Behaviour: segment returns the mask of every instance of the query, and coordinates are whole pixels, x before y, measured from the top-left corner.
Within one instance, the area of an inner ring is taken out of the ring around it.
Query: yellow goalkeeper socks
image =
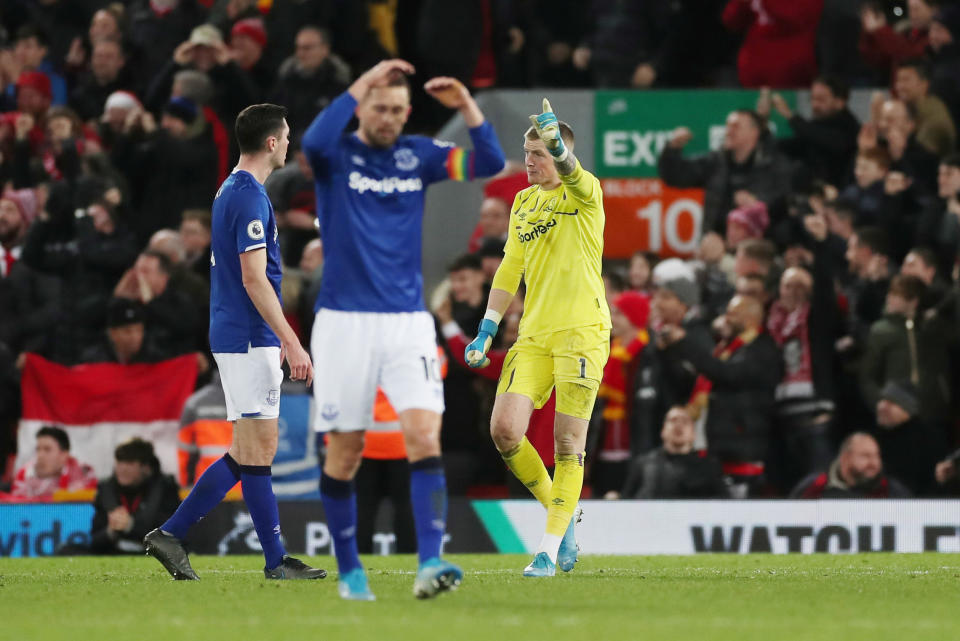
[[[544,507],[548,509],[553,484],[547,471],[539,455],[528,439],[524,436],[519,444],[506,452],[501,452],[502,458],[517,479],[521,481]]]
[[[556,464],[552,490],[548,507],[546,530],[538,552],[546,552],[555,564],[560,543],[567,529],[574,514],[581,493],[584,472],[583,461],[583,454],[559,455],[555,457]]]

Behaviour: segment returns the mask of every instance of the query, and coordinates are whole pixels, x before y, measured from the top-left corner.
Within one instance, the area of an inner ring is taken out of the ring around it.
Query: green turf
[[[776,641],[814,639],[877,640],[950,639],[960,636],[960,556],[945,554],[907,555],[874,554],[843,556],[768,556],[625,557],[585,556],[572,574],[534,581],[519,576],[527,556],[466,555],[449,557],[467,570],[462,587],[433,601],[416,601],[411,594],[414,560],[411,556],[365,558],[377,603],[347,603],[337,598],[335,573],[320,582],[268,582],[262,577],[259,557],[195,557],[193,565],[203,579],[199,582],[174,582],[152,558],[84,558],[0,559],[0,638],[21,641],[69,640],[262,641],[341,639],[401,640],[480,639],[486,641],[655,639],[711,641],[715,639]],[[311,559],[323,567],[335,567],[330,556]]]

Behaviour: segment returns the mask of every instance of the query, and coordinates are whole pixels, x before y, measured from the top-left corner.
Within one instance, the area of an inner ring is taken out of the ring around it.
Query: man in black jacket
[[[318,112],[323,110],[331,101],[347,87],[351,79],[349,66],[332,51],[330,33],[321,27],[305,26],[297,33],[295,54],[282,63],[277,72],[277,84],[273,91],[273,101],[285,105],[289,111],[287,118],[292,132],[304,132]]]
[[[813,81],[810,91],[812,118],[808,119],[794,113],[780,94],[773,94],[770,101],[774,110],[787,120],[794,134],[792,138],[781,141],[780,147],[785,154],[802,162],[810,177],[840,187],[850,182],[850,174],[857,148],[857,138],[860,128],[860,123],[847,106],[849,87],[845,81],[835,76],[821,76]],[[763,115],[768,115],[769,106],[758,102],[758,111]]]
[[[140,302],[145,309],[146,327],[160,358],[170,358],[196,350],[198,318],[196,305],[187,294],[174,288],[171,284],[172,264],[167,256],[152,250],[142,252],[133,267],[127,271],[118,283],[114,291],[114,296]]]
[[[681,406],[673,406],[667,414],[661,434],[663,446],[634,459],[630,464],[624,487],[618,498],[631,499],[718,498],[727,496],[727,490],[722,477],[722,471],[719,461],[705,451],[694,449],[695,428],[693,420],[686,408]]]
[[[693,271],[680,259],[668,259],[658,264],[652,273],[655,290],[651,303],[651,314],[656,334],[640,354],[632,392],[631,433],[630,440],[632,457],[647,452],[659,445],[658,432],[670,407],[688,402],[697,376],[691,365],[679,355],[674,347],[666,342],[659,328],[669,326],[682,327],[687,334],[687,341],[708,352],[714,346],[707,324],[699,314],[698,307],[700,292]]]
[[[777,384],[782,380],[782,355],[772,337],[763,331],[764,313],[762,304],[754,298],[735,296],[729,303],[724,319],[726,339],[712,352],[690,342],[683,327],[664,328],[665,340],[676,348],[678,356],[689,361],[700,375],[690,403],[696,409],[706,412],[706,434],[709,451],[720,459],[725,474],[733,479],[735,496],[741,498],[755,494],[762,488]]]
[[[956,387],[951,360],[957,344],[956,324],[936,314],[918,315],[919,303],[924,291],[923,282],[914,276],[901,274],[894,277],[889,290],[885,316],[872,325],[861,364],[860,381],[862,393],[868,407],[875,410],[878,424],[893,432],[906,435],[914,451],[924,453],[907,456],[909,460],[926,459],[918,464],[923,468],[932,468],[934,461],[947,454],[948,441],[952,440],[953,404]],[[907,418],[920,417],[911,431],[898,427],[907,420],[890,420],[883,407],[889,383],[909,381],[918,399],[917,407],[907,412]],[[929,469],[916,470],[915,463],[908,462],[901,466],[889,459],[887,464],[917,492],[926,488]],[[907,445],[897,445],[895,454],[904,454]],[[887,443],[881,439],[887,455]]]
[[[218,154],[211,130],[194,101],[179,96],[170,100],[165,106],[159,128],[148,111],[129,117],[124,134],[116,137],[112,155],[113,164],[124,172],[136,197],[131,205],[138,214],[132,222],[140,246],[144,246],[155,231],[166,228],[178,228],[183,210],[188,208],[209,207],[217,188]]]
[[[785,199],[790,187],[790,163],[779,153],[763,120],[756,112],[749,110],[735,110],[727,116],[723,149],[684,159],[682,150],[694,135],[685,127],[676,128],[658,160],[658,172],[664,183],[674,187],[699,187],[705,189],[703,230],[724,233],[727,213],[736,207],[748,205],[758,200],[766,204],[774,221],[778,218],[777,213],[785,210]]]
[[[67,544],[58,550],[58,554],[143,554],[142,539],[146,533],[162,524],[176,509],[180,503],[178,486],[172,476],[162,474],[152,444],[141,439],[135,438],[118,446],[115,451],[115,463],[113,476],[100,481],[94,501],[94,515],[89,546]]]

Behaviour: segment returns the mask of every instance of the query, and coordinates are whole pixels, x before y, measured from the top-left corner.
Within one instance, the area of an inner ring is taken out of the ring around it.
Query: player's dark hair
[[[288,108],[279,105],[264,103],[249,106],[242,110],[236,119],[235,132],[241,154],[250,154],[264,151],[267,138],[281,135]]]
[[[479,255],[474,253],[468,253],[460,256],[452,262],[448,268],[448,273],[456,272],[469,269],[469,270],[482,271],[482,261]]]
[[[825,74],[817,77],[812,84],[820,84],[826,87],[834,97],[847,101],[849,99],[850,87],[848,83],[841,77],[831,74]]]
[[[887,255],[888,251],[888,238],[886,233],[882,228],[875,226],[864,226],[854,230],[857,237],[858,245],[866,247],[876,254]]]
[[[54,426],[43,426],[36,434],[36,438],[47,437],[54,439],[58,444],[62,451],[70,451],[70,441],[66,432],[61,428]]]
[[[559,121],[558,123],[562,139],[566,147],[572,151],[575,144],[575,137],[572,129],[569,124],[563,121]],[[535,128],[531,126],[524,134],[526,140],[534,141],[539,140],[539,136]]]
[[[168,275],[170,275],[173,269],[173,263],[167,255],[158,251],[149,249],[142,252],[140,255],[155,258],[158,260],[159,267],[162,272]]]

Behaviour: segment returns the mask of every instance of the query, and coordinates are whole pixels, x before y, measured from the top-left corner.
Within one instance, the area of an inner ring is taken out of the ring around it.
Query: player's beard
[[[364,130],[365,136],[372,146],[385,149],[393,146],[399,136],[399,132],[395,132],[391,129],[388,131],[383,131],[372,128],[368,128]]]

